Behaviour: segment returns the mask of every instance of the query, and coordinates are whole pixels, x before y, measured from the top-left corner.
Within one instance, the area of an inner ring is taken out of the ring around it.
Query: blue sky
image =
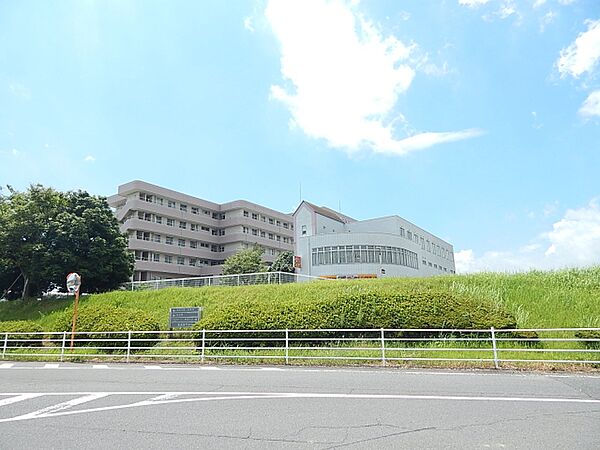
[[[81,189],[106,196],[116,192],[118,184],[140,179],[218,202],[242,198],[284,211],[293,211],[302,197],[360,219],[398,214],[454,244],[459,271],[514,270],[600,264],[600,1],[588,0],[301,1],[71,1],[44,2],[0,1],[0,184],[22,189],[34,182],[64,190]]]

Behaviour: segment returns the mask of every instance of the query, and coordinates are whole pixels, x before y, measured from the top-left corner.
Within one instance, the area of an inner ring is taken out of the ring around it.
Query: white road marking
[[[8,419],[0,419],[0,422],[9,421],[14,421],[38,418],[55,415],[60,412],[77,405],[89,402],[110,395],[103,393],[94,393],[54,405],[29,413]]]
[[[158,365],[146,365],[145,364],[144,369],[162,369],[162,367]]]
[[[7,422],[95,412],[107,411],[154,405],[199,402],[225,400],[272,399],[343,399],[396,400],[422,400],[455,401],[512,402],[539,403],[600,404],[600,399],[578,398],[520,397],[461,396],[449,395],[374,394],[313,393],[293,392],[222,392],[208,391],[192,392],[130,392],[44,393],[0,393],[0,396],[14,396],[4,400],[13,402],[25,400],[34,396],[57,396],[76,395],[81,397],[26,414],[10,418],[0,419],[0,423]],[[153,396],[153,398],[132,403],[70,411],[64,411],[70,407],[108,396],[117,396],[119,395],[136,396],[134,395]],[[189,398],[175,398],[184,395],[188,396],[193,395],[201,397]]]
[[[45,369],[56,369],[60,367],[60,365],[58,364],[46,364],[42,367]]]
[[[37,397],[43,396],[45,394],[35,394],[31,393],[29,394],[23,394],[17,395],[7,398],[0,400],[0,407],[19,402]]]
[[[0,369],[12,368],[14,365],[14,363],[4,363],[0,364]]]
[[[109,366],[107,365],[92,365],[92,368],[95,369],[109,369]]]

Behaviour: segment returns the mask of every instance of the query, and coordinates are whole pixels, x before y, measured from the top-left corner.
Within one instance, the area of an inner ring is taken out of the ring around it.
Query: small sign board
[[[69,273],[66,279],[66,283],[67,289],[69,293],[76,293],[78,292],[81,285],[81,276],[76,273]]]
[[[201,307],[176,307],[170,308],[169,323],[169,328],[191,328],[194,324],[200,320],[201,316]]]
[[[301,257],[302,256],[294,256],[294,268],[302,269],[300,268],[302,268]]]

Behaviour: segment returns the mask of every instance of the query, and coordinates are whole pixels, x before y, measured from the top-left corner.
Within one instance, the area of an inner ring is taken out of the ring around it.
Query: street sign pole
[[[74,310],[73,312],[72,329],[70,347],[71,351],[74,347],[74,343],[76,327],[77,317],[78,313],[79,293],[79,286],[75,292]]]
[[[72,324],[72,330],[70,343],[70,347],[71,351],[74,347],[74,344],[76,328],[77,316],[78,312],[79,294],[81,283],[81,276],[76,273],[69,273],[67,276],[66,283],[68,292],[75,294],[74,306]]]

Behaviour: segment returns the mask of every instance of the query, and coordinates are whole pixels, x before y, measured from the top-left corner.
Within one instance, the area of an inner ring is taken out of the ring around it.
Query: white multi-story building
[[[130,251],[135,255],[134,281],[138,281],[220,274],[224,260],[243,249],[256,244],[265,249],[264,260],[268,263],[272,262],[280,252],[293,250],[293,216],[286,214],[243,200],[239,200],[223,204],[218,204],[141,181],[133,181],[120,186],[117,194],[109,197],[108,201],[121,225],[121,231],[128,234]]]
[[[396,277],[429,276],[455,273],[454,255],[452,245],[398,216],[392,216],[359,221],[327,208],[316,206],[303,200],[294,213],[296,269],[297,273],[315,276],[346,277]]]

